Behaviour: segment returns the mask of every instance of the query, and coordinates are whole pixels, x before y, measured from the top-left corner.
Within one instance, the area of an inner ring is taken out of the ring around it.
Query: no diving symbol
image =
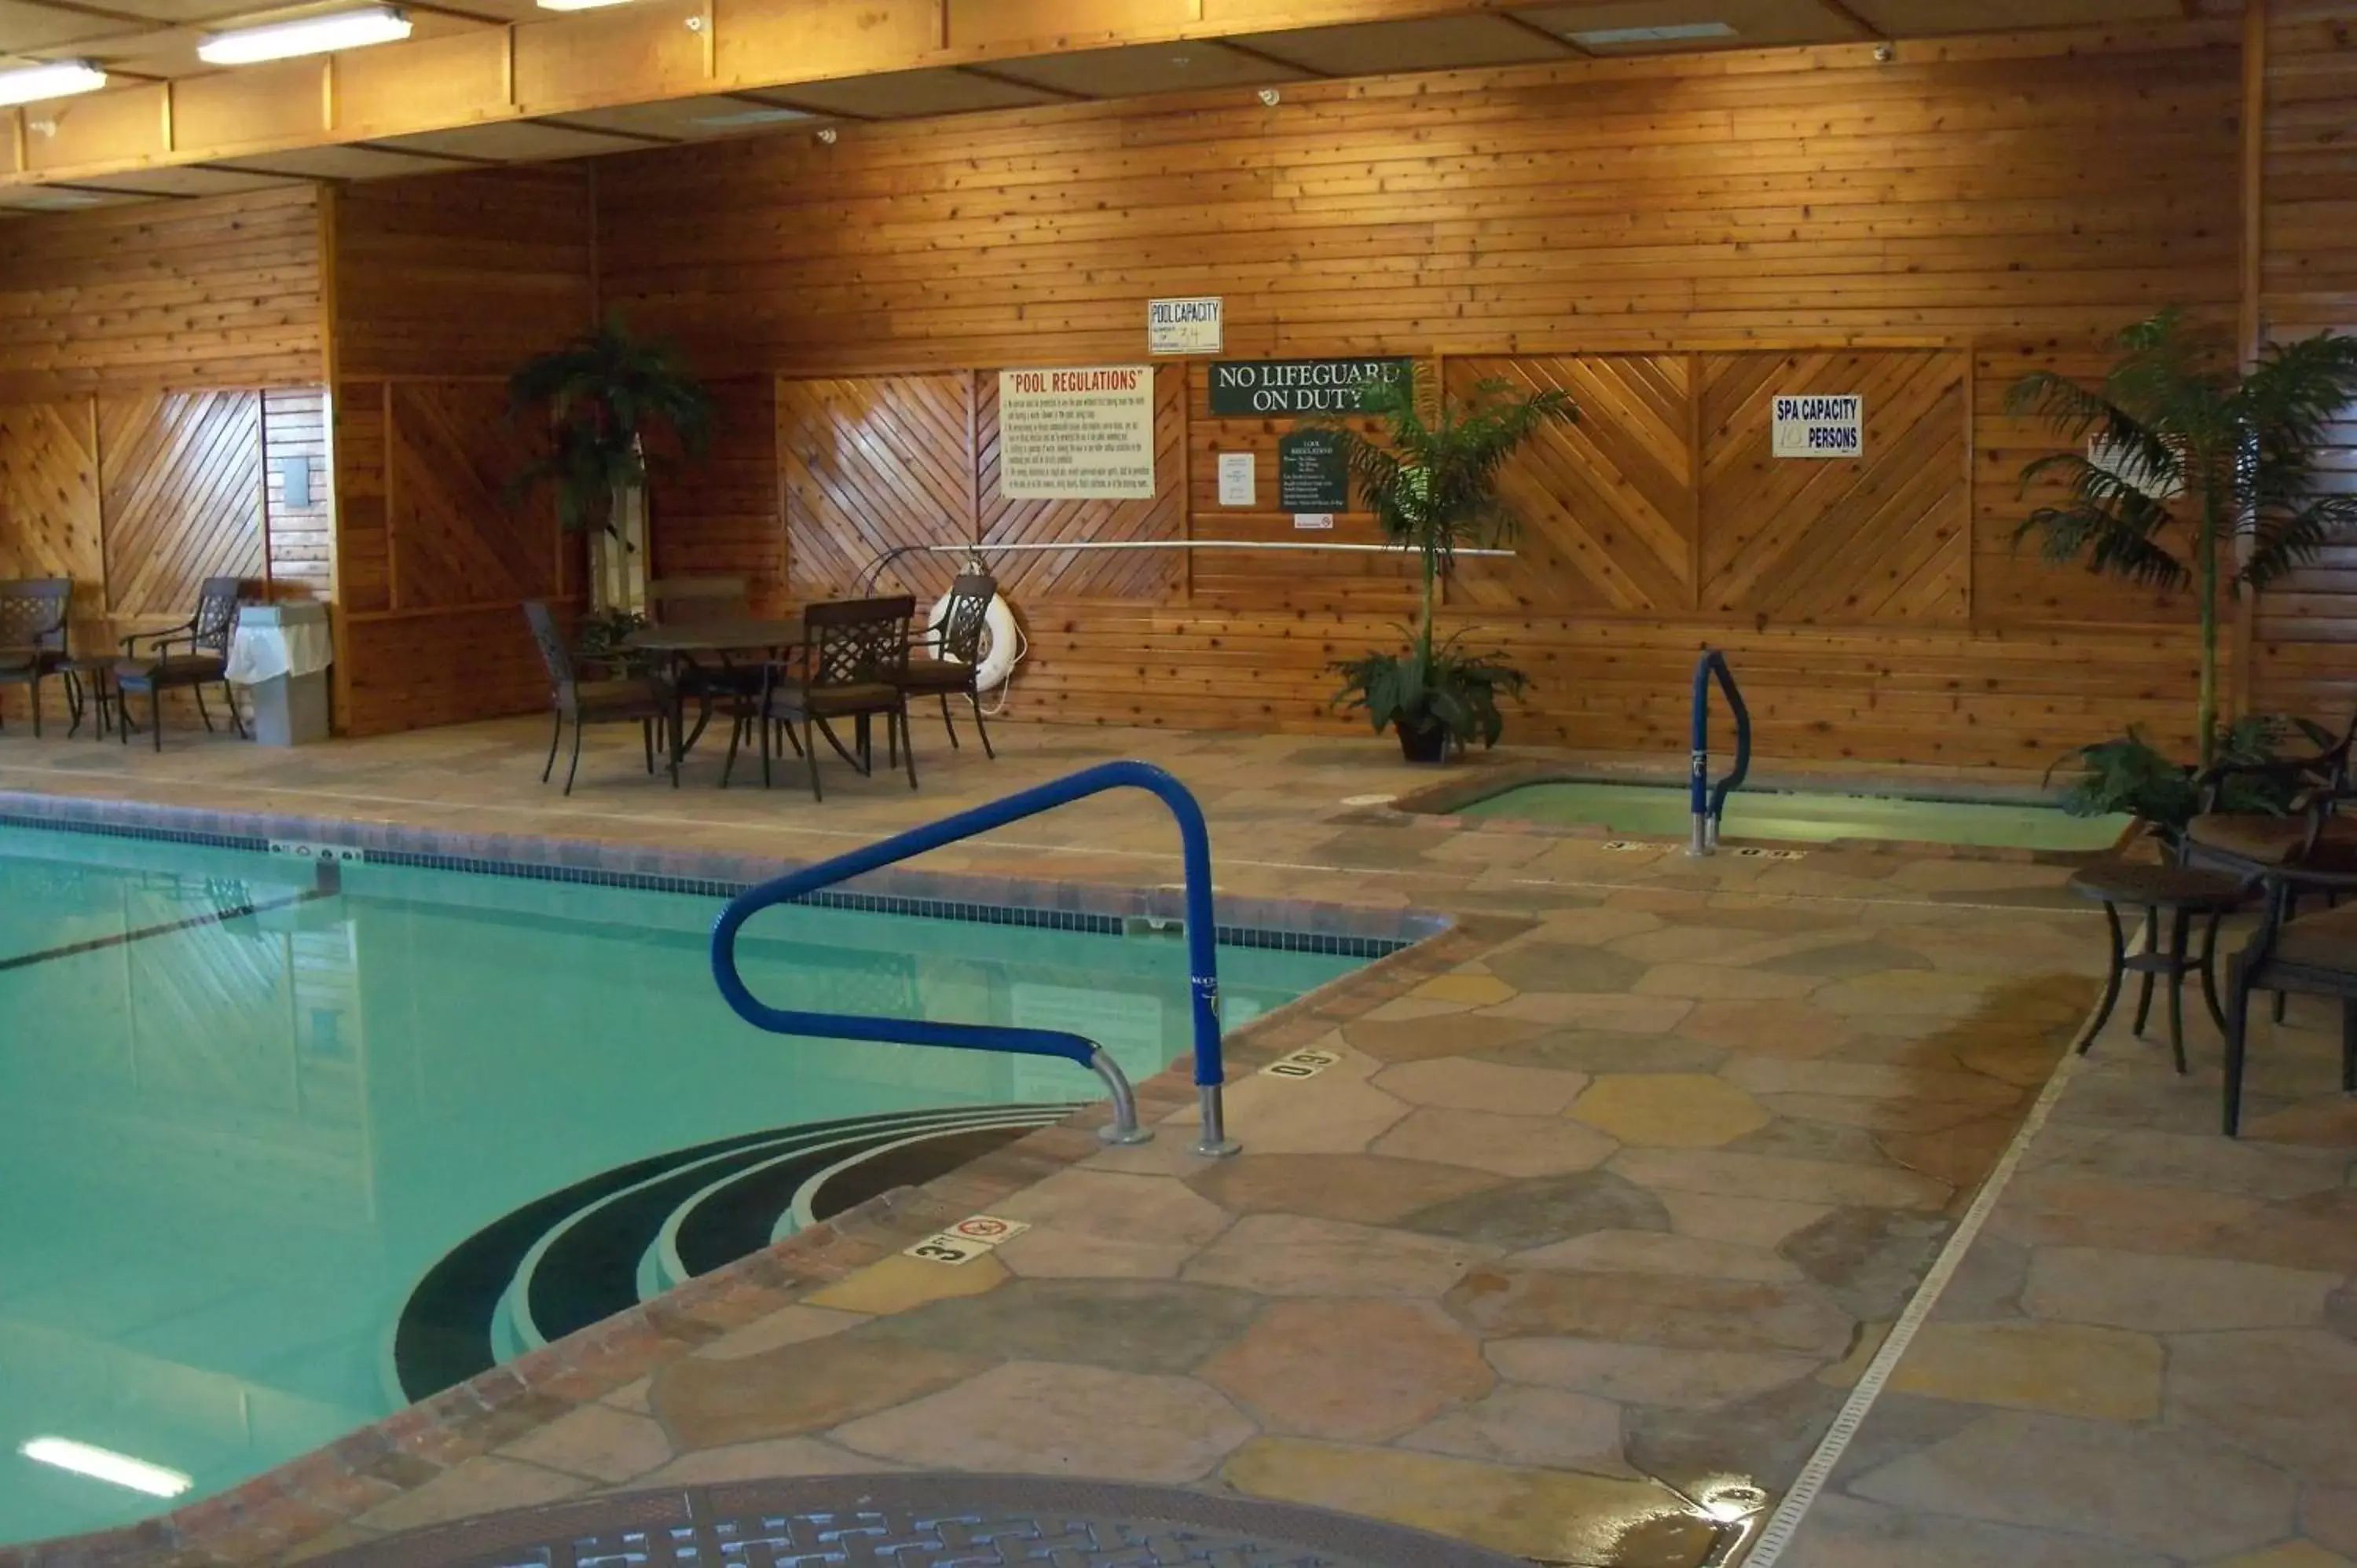
[[[1028,1227],[1023,1223],[986,1215],[974,1215],[950,1228],[950,1233],[963,1239],[996,1243],[1007,1240]]]

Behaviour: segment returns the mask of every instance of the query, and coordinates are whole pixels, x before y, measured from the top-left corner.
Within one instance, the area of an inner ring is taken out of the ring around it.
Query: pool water
[[[586,1237],[587,1301],[669,1283],[684,1254],[791,1230],[793,1208],[851,1145],[819,1122],[860,1128],[857,1148],[966,1150],[1100,1092],[1093,1075],[1066,1062],[765,1036],[726,1012],[705,965],[713,898],[357,864],[327,888],[305,861],[190,845],[0,828],[0,1101],[11,1109],[0,1169],[0,1542],[124,1523],[169,1504],[25,1455],[28,1441],[61,1437],[185,1474],[190,1499],[249,1477],[385,1414],[404,1401],[394,1340],[417,1338],[414,1301],[440,1291],[477,1315],[457,1329],[429,1322],[422,1337],[481,1346],[487,1321],[501,1355],[532,1342],[530,1316],[480,1265],[511,1266],[522,1239]],[[1189,1047],[1183,944],[1168,936],[1118,936],[797,907],[757,917],[740,952],[755,992],[786,1005],[1068,1028],[1097,1039],[1136,1079]],[[1231,947],[1220,958],[1229,1027],[1358,966],[1352,958]],[[706,1203],[694,1225],[664,1224],[716,1169],[746,1174],[767,1208],[748,1215]],[[566,1212],[639,1210],[635,1230],[571,1229]],[[872,1191],[906,1167],[860,1168],[834,1183]],[[775,1153],[800,1139],[802,1176],[780,1179]]]
[[[2117,843],[2134,822],[2126,815],[2076,817],[2049,804],[1746,789],[1728,796],[1720,830],[1727,838],[1809,843],[1859,839],[2054,851],[2101,851]],[[1458,809],[1467,817],[1519,819],[1549,823],[1598,825],[1629,836],[1686,842],[1691,832],[1690,796],[1684,786],[1565,781],[1525,784]]]

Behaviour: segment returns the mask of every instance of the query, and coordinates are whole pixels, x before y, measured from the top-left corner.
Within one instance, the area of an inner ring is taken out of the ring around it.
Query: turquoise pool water
[[[140,1518],[166,1503],[24,1455],[27,1443],[59,1437],[184,1473],[199,1497],[312,1448],[402,1403],[393,1347],[429,1281],[479,1316],[490,1302],[462,1243],[507,1266],[519,1216],[553,1234],[535,1201],[627,1165],[791,1125],[855,1122],[888,1162],[843,1179],[885,1185],[914,1146],[956,1155],[993,1136],[993,1107],[1090,1099],[1096,1080],[1070,1064],[763,1036],[726,1013],[708,977],[703,939],[717,904],[700,897],[362,865],[343,866],[340,891],[321,892],[305,862],[170,843],[0,829],[0,1100],[10,1111],[0,1169],[0,1542],[88,1530]],[[814,909],[765,913],[748,929],[745,969],[757,992],[790,1004],[1066,1027],[1094,1036],[1141,1078],[1188,1048],[1184,961],[1179,941]],[[1356,967],[1350,958],[1226,948],[1220,959],[1229,1026]],[[758,1168],[749,1213],[712,1205],[668,1233],[682,1255],[787,1227],[794,1187]],[[661,1213],[635,1230],[576,1227],[647,1285],[662,1283],[661,1249],[636,1251]],[[612,1294],[613,1258],[579,1260],[581,1300],[555,1291],[557,1318]],[[721,1166],[705,1155],[674,1181],[670,1205]],[[517,1348],[519,1314],[499,1310],[500,1349]],[[471,1317],[461,1332],[428,1323],[422,1340],[481,1337]],[[944,1125],[959,1131],[939,1145],[913,1140]]]
[[[1901,796],[1744,789],[1727,798],[1721,830],[1727,838],[1806,843],[1864,839],[2060,851],[2101,851],[2116,843],[2134,822],[2128,816],[2074,817],[2049,804],[1908,798]],[[1634,837],[1685,842],[1691,831],[1690,803],[1684,786],[1565,781],[1525,784],[1459,809],[1463,816],[1597,825]]]

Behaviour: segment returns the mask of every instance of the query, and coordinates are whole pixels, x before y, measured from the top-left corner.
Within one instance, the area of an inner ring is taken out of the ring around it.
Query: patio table
[[[683,666],[705,664],[722,669],[739,667],[746,655],[762,662],[780,658],[805,640],[804,623],[799,611],[781,618],[740,618],[645,628],[627,635],[621,645],[628,650],[660,656],[673,666],[671,745],[673,782],[686,750],[683,683],[676,678]]]

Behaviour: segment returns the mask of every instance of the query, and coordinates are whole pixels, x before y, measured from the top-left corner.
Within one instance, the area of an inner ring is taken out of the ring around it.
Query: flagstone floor
[[[194,1564],[295,1557],[421,1524],[604,1488],[897,1468],[1033,1472],[1229,1489],[1419,1525],[1545,1563],[1649,1565],[1725,1560],[1794,1478],[2041,1090],[2093,997],[2103,927],[2050,866],[1826,849],[1787,864],[1405,820],[1361,801],[1424,783],[1384,742],[1001,726],[996,765],[920,727],[922,791],[834,769],[823,807],[797,788],[715,789],[713,759],[693,759],[685,789],[646,779],[624,738],[598,737],[570,801],[536,782],[546,732],[535,720],[278,751],[173,736],[173,751],[0,738],[0,786],[813,858],[1107,757],[1165,764],[1203,796],[1226,892],[1450,912],[1458,931],[1254,1028],[1229,1104],[1243,1157],[1210,1165],[1187,1152],[1185,1094],[1160,1085],[1163,1135],[1139,1149],[1100,1150],[1056,1129],[845,1228],[817,1265],[768,1278],[458,1432],[403,1433],[344,1484],[178,1556]],[[2215,1039],[2198,1036],[2190,1079],[2115,1022],[2066,1087],[1955,1279],[1783,1559],[1818,1568],[2193,1564],[2315,1568],[2357,1561],[2357,1119],[2337,1088],[2324,1012],[2296,1004],[2291,1026],[2261,1041],[2245,1139],[2215,1136]],[[1152,803],[1099,800],[927,858],[926,865],[1051,880],[1174,881],[1175,843]],[[899,1254],[943,1219],[985,1207],[1033,1229],[955,1269]],[[1251,1073],[1257,1061],[1308,1045],[1340,1059],[1307,1081]]]

